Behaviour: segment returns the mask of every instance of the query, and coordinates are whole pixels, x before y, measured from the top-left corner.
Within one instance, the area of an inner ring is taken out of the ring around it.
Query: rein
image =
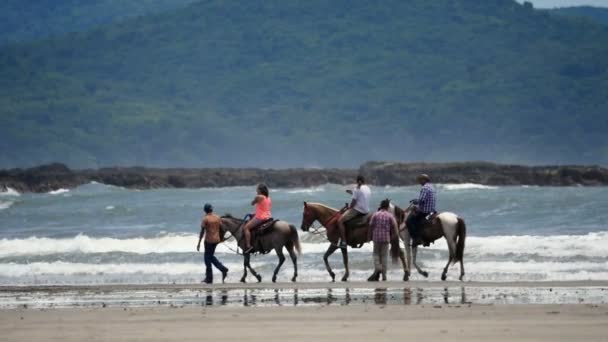
[[[237,239],[233,234],[233,233],[228,230],[225,232],[230,234],[230,237],[229,237],[222,242],[225,242],[233,238],[236,242],[237,240],[237,245],[236,250],[232,248],[228,245],[226,245],[227,248],[233,252],[238,255],[244,255],[243,253],[239,252],[238,240]],[[222,219],[231,219],[236,221],[240,221],[240,223],[237,230],[242,228],[246,220],[242,220],[234,217],[230,215],[225,215],[220,218]]]

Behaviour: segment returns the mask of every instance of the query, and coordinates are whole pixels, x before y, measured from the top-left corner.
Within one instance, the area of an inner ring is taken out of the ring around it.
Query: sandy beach
[[[250,284],[202,285],[198,284],[156,285],[135,285],[24,287],[0,287],[0,293],[4,309],[0,310],[0,341],[169,341],[231,341],[245,339],[252,341],[284,340],[297,341],[321,341],[345,338],[351,341],[422,339],[426,341],[574,341],[605,341],[608,334],[608,282],[572,282],[459,283],[419,282],[354,283]]]
[[[26,310],[8,310],[0,312],[0,340],[7,341],[220,341],[246,340],[251,341],[326,341],[340,339],[351,341],[385,340],[470,341],[605,341],[608,333],[608,305],[463,305],[407,306],[373,305],[347,306],[285,307],[236,308],[232,307],[196,308],[169,308],[165,307]]]

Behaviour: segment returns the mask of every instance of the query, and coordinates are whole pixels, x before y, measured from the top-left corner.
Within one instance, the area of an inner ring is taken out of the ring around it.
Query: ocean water
[[[203,279],[203,254],[195,251],[204,202],[212,202],[218,214],[231,213],[238,217],[252,210],[249,203],[254,194],[254,186],[205,189],[163,189],[139,191],[92,183],[70,190],[59,190],[46,194],[21,194],[11,189],[0,194],[0,285],[23,285],[197,283]],[[608,187],[492,187],[473,184],[437,185],[439,210],[454,212],[465,218],[467,225],[465,256],[466,281],[525,281],[608,280]],[[299,281],[330,281],[322,261],[322,256],[328,245],[323,235],[314,235],[299,230],[302,218],[303,201],[321,202],[339,208],[350,199],[342,186],[328,184],[310,189],[271,189],[274,216],[288,221],[298,227],[303,253],[299,259]],[[419,249],[419,262],[430,274],[428,280],[413,272],[412,280],[437,281],[447,260],[446,243],[442,239],[430,247]],[[371,243],[362,248],[350,250],[351,281],[365,280],[372,270]],[[418,187],[372,187],[374,204],[387,197],[403,206],[418,194]],[[230,268],[228,282],[238,282],[242,273],[242,257],[234,253],[235,241],[230,241],[218,247],[217,257]],[[278,258],[272,254],[253,257],[252,264],[267,283],[270,279]],[[289,281],[294,270],[288,258],[279,275],[279,281]],[[341,254],[337,252],[329,259],[339,278],[343,271]],[[400,280],[403,271],[396,265],[391,267],[389,279]],[[448,274],[448,279],[455,280],[458,276],[458,266],[453,266]]]

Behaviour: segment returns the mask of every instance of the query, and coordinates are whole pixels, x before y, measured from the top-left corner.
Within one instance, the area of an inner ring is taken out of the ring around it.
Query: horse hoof
[[[242,283],[246,283],[246,282],[245,278],[241,278],[240,281]]]
[[[296,277],[294,277],[290,280],[295,283],[296,281]]]
[[[405,275],[404,273],[403,280],[404,281],[409,281],[409,275],[407,272]]]
[[[341,281],[343,282],[347,282],[348,281],[348,277],[347,276],[343,276],[345,277],[342,277]]]
[[[424,276],[422,277],[428,278],[429,275],[428,272],[424,271],[420,273]]]
[[[463,281],[463,276],[465,275],[461,275],[459,278],[460,281]]]
[[[447,277],[445,274],[442,274],[441,279],[443,281],[445,281]]]
[[[256,275],[256,277],[258,281],[258,283],[260,283],[262,279],[263,278],[259,275]]]
[[[272,282],[275,283],[276,283],[276,281],[277,277],[275,276],[272,277]]]

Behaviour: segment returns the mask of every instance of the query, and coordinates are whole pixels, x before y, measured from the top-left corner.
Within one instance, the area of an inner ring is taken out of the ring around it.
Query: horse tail
[[[390,243],[390,253],[393,265],[398,264],[399,259],[400,251],[399,237],[395,237],[397,238],[392,239]]]
[[[291,232],[290,234],[291,240],[296,250],[298,255],[300,255],[302,254],[301,245],[299,240],[299,236],[296,227],[293,225],[291,224],[289,225]]]
[[[455,258],[453,259],[453,263],[455,263],[463,260],[463,256],[464,252],[466,235],[466,225],[464,220],[460,217],[458,217],[457,222],[457,234],[456,249]]]

